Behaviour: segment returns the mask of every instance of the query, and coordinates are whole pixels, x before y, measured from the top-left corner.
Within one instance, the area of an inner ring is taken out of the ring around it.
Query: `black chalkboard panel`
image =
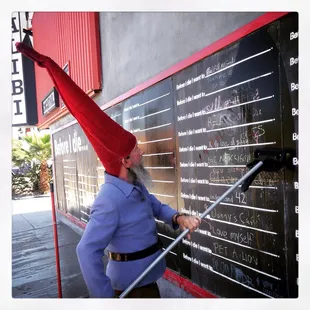
[[[175,130],[174,111],[172,95],[172,83],[171,79],[167,79],[159,83],[111,108],[107,109],[106,113],[127,130],[133,133],[137,138],[139,146],[144,152],[143,159],[145,167],[150,172],[153,182],[153,186],[149,190],[153,195],[163,203],[170,205],[172,208],[177,209],[177,186],[175,154]],[[159,237],[163,244],[163,248],[166,248],[176,237],[178,233],[174,231],[160,221],[156,220]],[[166,257],[167,265],[170,269],[177,271],[179,270],[178,248],[171,250]]]
[[[53,134],[53,149],[55,166],[56,188],[56,192],[58,208],[65,213],[69,213],[87,224],[92,203],[95,198],[98,191],[97,156],[85,134],[79,124],[75,124]]]
[[[173,77],[173,86],[175,98],[178,153],[178,163],[180,167],[179,184],[179,209],[190,214],[200,214],[247,172],[246,164],[252,159],[255,148],[293,146],[284,142],[292,138],[295,123],[290,115],[290,126],[283,125],[284,110],[293,110],[288,107],[284,94],[292,84],[284,84],[282,62],[287,61],[289,56],[281,48],[285,44],[282,36],[290,37],[283,33],[285,28],[297,27],[296,17],[291,18],[267,26],[184,70]],[[296,235],[292,229],[295,223],[288,222],[288,208],[295,209],[287,199],[294,200],[296,193],[291,193],[288,198],[287,185],[287,174],[282,171],[277,173],[261,173],[255,180],[245,194],[238,190],[229,196],[209,214],[200,227],[193,235],[192,242],[183,240],[181,249],[181,273],[190,278],[193,282],[219,296],[230,297],[297,297],[297,289],[288,288],[288,279],[296,277],[296,271],[288,268],[287,254],[292,252],[292,248],[288,249],[289,236]],[[297,99],[291,95],[291,101],[297,106]],[[296,53],[294,46],[290,46],[290,52]]]

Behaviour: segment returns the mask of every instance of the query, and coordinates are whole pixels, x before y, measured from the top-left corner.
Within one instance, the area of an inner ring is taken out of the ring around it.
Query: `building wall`
[[[248,13],[244,12],[238,13],[107,13],[99,13],[102,69],[102,91],[93,98],[100,107],[105,104],[177,63],[183,60],[258,17],[264,13]],[[177,285],[172,285],[170,281],[161,278],[159,285],[163,297],[178,298],[187,298],[194,297]],[[70,114],[50,125],[53,131],[75,120]]]
[[[100,98],[100,104],[106,103],[141,83],[149,79],[225,36],[263,14],[262,12],[236,12],[222,13],[218,12],[206,13],[158,13],[105,13],[100,13],[100,32],[103,74],[103,98]]]
[[[112,13],[100,12],[99,17],[102,73],[102,91],[93,98],[97,104],[101,106],[105,104],[133,88],[211,44],[233,31],[252,21],[264,12],[238,12],[222,13],[218,12],[208,13],[130,13]],[[75,120],[70,114],[59,119],[49,126],[53,130]]]
[[[101,71],[99,31],[98,13],[94,12],[35,12],[32,21],[34,47],[37,51],[52,58],[59,66],[63,68],[67,65],[66,71],[79,86],[90,96],[101,89]],[[60,106],[52,110],[48,114],[42,115],[42,101],[52,89],[53,85],[47,71],[36,65],[35,68],[38,111],[38,126],[45,128],[49,126],[61,114],[63,117],[67,109],[60,102]]]
[[[101,106],[105,104],[156,75],[197,52],[251,21],[263,13],[100,13],[100,31],[103,80],[103,91],[95,97],[95,101]],[[74,119],[67,116],[66,120],[62,119],[53,124],[53,130]],[[170,296],[181,297],[173,288]],[[249,52],[246,48],[241,51]],[[166,289],[173,287],[168,285]],[[132,97],[127,100],[135,99]]]

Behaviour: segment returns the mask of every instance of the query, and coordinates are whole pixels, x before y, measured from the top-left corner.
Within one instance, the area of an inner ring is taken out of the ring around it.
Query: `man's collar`
[[[127,198],[131,193],[134,188],[135,188],[140,191],[142,190],[139,187],[125,181],[106,172],[104,172],[105,176],[105,183],[110,183],[114,185],[120,189],[125,195]]]

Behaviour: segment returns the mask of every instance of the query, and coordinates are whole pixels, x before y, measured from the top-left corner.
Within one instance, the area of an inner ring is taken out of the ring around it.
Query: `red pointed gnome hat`
[[[133,149],[137,142],[135,136],[123,128],[108,116],[62,69],[50,58],[39,53],[22,43],[17,42],[16,45],[17,50],[38,64],[41,68],[46,68],[56,88],[63,100],[70,113],[74,116],[84,131],[107,172],[118,177],[121,167],[121,159],[127,157]]]

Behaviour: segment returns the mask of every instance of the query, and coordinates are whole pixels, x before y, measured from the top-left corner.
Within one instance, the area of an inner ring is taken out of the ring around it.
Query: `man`
[[[113,297],[115,293],[118,297],[161,253],[156,228],[155,217],[176,229],[180,225],[182,229],[189,228],[191,232],[196,229],[200,223],[199,217],[181,215],[176,218],[177,212],[168,205],[164,205],[149,193],[141,181],[148,181],[148,174],[141,163],[143,153],[137,144],[128,157],[122,160],[122,166],[118,177],[105,173],[105,181],[93,205],[89,222],[77,248],[77,253],[84,278],[92,297]],[[127,296],[135,298],[156,298],[160,297],[159,291],[156,282],[163,274],[166,267],[164,258],[149,273]],[[102,264],[103,248],[109,251],[109,260],[105,275]],[[125,257],[124,253],[130,253]]]
[[[136,137],[115,122],[101,110],[93,100],[50,58],[39,53],[22,43],[16,43],[17,50],[36,62],[38,66],[46,69],[70,113],[76,118],[88,138],[99,158],[105,168],[105,182],[102,186],[92,206],[90,218],[83,235],[77,247],[77,253],[82,273],[91,296],[97,298],[111,298],[119,295],[161,254],[154,216],[174,228],[189,229],[191,233],[198,227],[201,221],[198,217],[182,215],[167,205],[163,204],[150,194],[146,188],[151,178],[143,167],[142,158],[143,153],[138,147]],[[166,268],[165,260],[161,260],[127,297],[145,298],[160,297],[156,282],[163,274]],[[109,254],[109,260],[105,273],[102,259],[106,248]]]

